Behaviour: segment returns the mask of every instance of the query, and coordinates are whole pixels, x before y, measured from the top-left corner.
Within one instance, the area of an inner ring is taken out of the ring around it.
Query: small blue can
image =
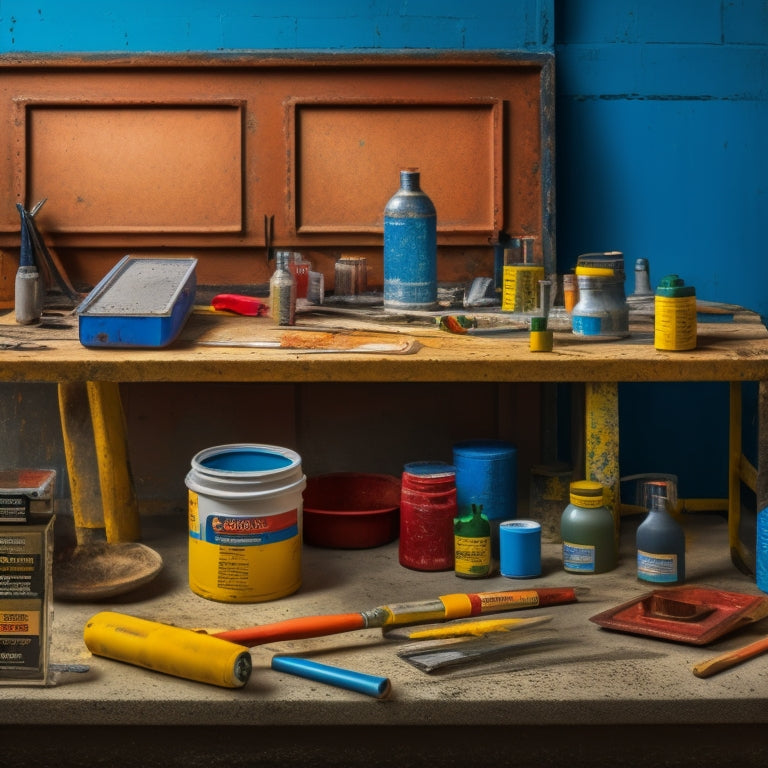
[[[502,576],[509,578],[532,578],[540,576],[542,571],[541,556],[541,526],[538,522],[529,520],[512,520],[501,523],[499,528],[500,542],[500,572]]]

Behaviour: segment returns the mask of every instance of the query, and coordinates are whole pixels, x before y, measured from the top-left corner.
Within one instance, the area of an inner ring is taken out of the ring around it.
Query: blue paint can
[[[529,520],[512,520],[502,522],[499,529],[500,547],[500,572],[502,576],[509,578],[533,578],[541,575],[541,525],[537,522]]]
[[[484,512],[489,520],[506,520],[515,518],[517,511],[517,450],[513,444],[503,440],[468,440],[453,445],[453,461],[456,471],[457,500],[460,511],[471,508],[471,504],[482,504]]]
[[[420,172],[412,168],[400,170],[400,188],[387,204],[384,213],[384,284],[383,299],[385,310],[433,309],[437,301],[437,250],[436,211],[431,199],[420,189]]]
[[[460,515],[466,514],[473,504],[482,505],[484,513],[491,524],[492,554],[497,558],[499,554],[498,530],[500,522],[517,517],[517,449],[512,443],[500,440],[482,439],[461,442],[453,445],[453,463],[456,469],[457,503]]]

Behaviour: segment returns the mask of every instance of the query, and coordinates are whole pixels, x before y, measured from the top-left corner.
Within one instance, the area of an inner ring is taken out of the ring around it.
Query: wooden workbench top
[[[0,381],[141,381],[336,382],[563,381],[713,381],[768,380],[768,331],[754,312],[736,311],[731,322],[699,323],[697,349],[690,352],[660,352],[653,347],[653,327],[648,318],[633,317],[628,339],[595,342],[577,337],[567,330],[556,331],[552,353],[531,353],[526,329],[493,335],[458,335],[439,330],[433,322],[387,323],[324,312],[301,314],[297,328],[279,329],[268,318],[250,318],[221,313],[193,312],[177,341],[164,349],[125,349],[85,348],[79,341],[76,315],[46,317],[40,326],[17,326],[11,312],[0,319]],[[213,340],[241,342],[282,340],[300,348],[215,347],[203,344]],[[406,346],[406,353],[360,352],[362,345]]]

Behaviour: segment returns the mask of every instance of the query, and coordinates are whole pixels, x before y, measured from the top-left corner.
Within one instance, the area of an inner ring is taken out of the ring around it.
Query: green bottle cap
[[[662,278],[657,288],[656,295],[662,297],[675,298],[695,296],[695,288],[692,286],[686,286],[683,280],[677,274],[671,274]]]

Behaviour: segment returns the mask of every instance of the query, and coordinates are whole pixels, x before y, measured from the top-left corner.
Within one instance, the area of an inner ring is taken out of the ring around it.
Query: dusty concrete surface
[[[119,765],[292,765],[373,765],[465,764],[469,756],[488,764],[542,765],[645,764],[718,765],[738,758],[741,765],[765,763],[762,732],[768,719],[768,657],[759,658],[708,679],[694,677],[691,666],[722,651],[747,644],[765,633],[765,622],[754,623],[704,648],[604,630],[588,618],[650,590],[635,579],[633,556],[635,520],[623,521],[621,565],[609,574],[575,577],[562,571],[558,545],[544,542],[542,578],[517,582],[500,576],[476,582],[457,579],[452,572],[427,573],[408,570],[398,564],[397,543],[370,550],[340,551],[304,547],[303,586],[296,594],[270,603],[240,605],[213,603],[193,594],[187,585],[185,519],[145,519],[144,542],[162,553],[165,567],[155,581],[131,594],[97,604],[56,603],[52,662],[90,664],[87,674],[63,676],[56,686],[43,689],[0,687],[0,735],[15,753],[7,756],[17,765]],[[329,637],[268,644],[252,650],[254,673],[244,689],[229,690],[187,681],[89,654],[81,633],[88,618],[100,610],[112,610],[187,627],[233,628],[310,615],[364,610],[388,603],[431,598],[455,592],[525,589],[537,586],[579,586],[590,590],[578,603],[518,612],[516,616],[551,615],[557,642],[488,662],[428,676],[396,656],[397,645],[372,628]],[[686,515],[688,583],[759,595],[755,583],[730,564],[726,521],[715,515]],[[383,701],[272,671],[268,665],[274,652],[296,653],[322,662],[390,678],[393,695]]]

